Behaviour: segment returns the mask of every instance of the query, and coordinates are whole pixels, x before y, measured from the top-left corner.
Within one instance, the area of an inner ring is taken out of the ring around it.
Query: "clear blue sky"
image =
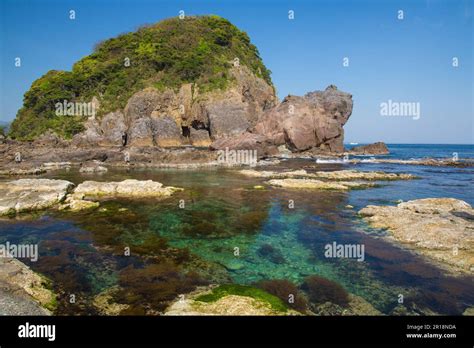
[[[354,95],[353,113],[346,127],[346,142],[369,142],[381,140],[390,143],[474,143],[473,40],[472,0],[343,1],[263,0],[214,1],[196,0],[183,1],[137,0],[70,0],[0,0],[0,64],[0,121],[11,121],[21,105],[23,96],[33,81],[51,69],[70,70],[74,62],[91,52],[94,43],[133,30],[145,23],[151,23],[176,15],[182,9],[187,14],[216,14],[228,19],[247,33],[258,48],[265,63],[270,70],[280,98],[288,94],[300,95],[310,91],[323,89],[331,83]],[[380,115],[380,103],[389,101],[420,102],[422,116],[417,120],[407,117],[389,117]],[[22,68],[14,68],[14,57],[22,57]],[[76,10],[76,19],[72,21],[68,17],[70,8]],[[459,57],[459,68],[452,68],[452,57]],[[404,11],[404,20],[398,20],[396,12],[400,9]],[[295,20],[288,20],[288,10],[295,10]],[[349,67],[343,67],[343,57],[349,57]]]

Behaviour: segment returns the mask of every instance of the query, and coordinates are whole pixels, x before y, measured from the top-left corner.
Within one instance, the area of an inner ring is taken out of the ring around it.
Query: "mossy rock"
[[[249,286],[236,284],[224,284],[226,285],[221,285],[213,289],[210,293],[201,295],[195,298],[195,301],[205,302],[209,303],[211,302],[215,302],[222,298],[226,296],[233,295],[249,297],[269,304],[271,309],[278,312],[285,312],[289,309],[282,300],[275,296],[268,293],[263,290]]]

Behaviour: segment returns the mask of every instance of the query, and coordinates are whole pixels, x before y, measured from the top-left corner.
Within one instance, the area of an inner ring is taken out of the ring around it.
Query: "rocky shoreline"
[[[390,238],[427,257],[443,268],[464,274],[472,274],[474,270],[474,209],[466,202],[450,198],[426,198],[400,203],[396,206],[376,206],[370,205],[360,210],[359,214],[371,227],[383,229],[387,229],[390,233]]]
[[[205,148],[182,148],[168,149],[145,147],[132,147],[128,148],[118,147],[99,147],[91,149],[66,146],[62,147],[37,146],[33,143],[21,143],[10,140],[9,144],[0,144],[0,176],[18,176],[39,175],[58,170],[77,168],[84,174],[106,172],[109,167],[130,168],[160,168],[193,169],[217,167],[234,167],[263,166],[277,164],[286,159],[303,159],[317,161],[312,167],[317,169],[320,164],[334,163],[347,164],[355,164],[374,163],[412,165],[440,167],[474,167],[474,161],[463,159],[454,160],[450,159],[436,159],[430,158],[405,160],[381,158],[350,158],[344,157],[347,153],[320,152],[316,154],[308,152],[301,152],[293,153],[283,149],[270,156],[261,156],[253,163],[240,163],[236,161],[220,160],[218,151],[211,151]],[[21,160],[17,161],[15,159],[19,154]]]
[[[119,182],[108,182],[86,181],[80,184],[76,188],[73,183],[65,180],[49,179],[19,179],[19,180],[3,182],[0,183],[0,216],[7,216],[20,213],[48,209],[68,209],[75,211],[86,209],[95,208],[99,206],[99,201],[103,199],[124,198],[148,198],[163,199],[182,189],[174,187],[165,187],[161,183],[150,180],[142,181],[130,179]]]
[[[27,266],[17,259],[11,258],[0,257],[0,315],[51,315],[51,311],[55,310],[56,302],[56,296],[50,289],[50,281],[44,277],[34,272]]]

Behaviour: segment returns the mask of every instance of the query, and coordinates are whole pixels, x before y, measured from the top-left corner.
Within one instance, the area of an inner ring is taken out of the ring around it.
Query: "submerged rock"
[[[314,314],[324,316],[350,316],[379,315],[383,314],[379,311],[363,298],[352,294],[348,295],[349,300],[348,305],[345,307],[339,305],[331,302],[326,302],[322,304],[314,306],[313,310]]]
[[[474,209],[465,201],[449,198],[425,198],[401,203],[396,206],[377,206],[369,205],[358,212],[372,227],[388,229],[395,240],[406,244],[418,252],[444,264],[465,272],[473,271],[474,259]]]
[[[11,168],[0,170],[0,175],[14,176],[19,175],[37,175],[41,174],[46,173],[46,169],[42,167],[33,167],[31,168]]]
[[[21,179],[17,180],[0,183],[0,215],[6,215],[10,213],[45,209],[63,202],[68,194],[75,185],[71,182],[63,180],[45,179]]]
[[[115,316],[120,315],[121,312],[129,308],[130,306],[126,304],[123,304],[115,302],[113,296],[121,289],[117,286],[114,286],[103,291],[94,297],[93,302],[94,307],[97,309],[100,314],[105,315],[110,315]]]
[[[85,210],[98,208],[101,204],[98,202],[90,201],[82,199],[77,199],[72,196],[68,196],[65,201],[59,208],[60,210],[64,209],[68,209],[71,211],[75,212]]]
[[[86,181],[78,185],[74,192],[73,197],[74,199],[95,198],[112,198],[116,197],[121,198],[144,198],[167,197],[172,195],[173,193],[183,189],[172,187],[164,187],[162,183],[150,180],[143,181],[132,179],[128,179],[120,182],[108,182]]]
[[[79,171],[81,173],[104,173],[108,171],[109,170],[105,167],[97,164],[86,164],[81,167]]]
[[[308,174],[306,170],[302,169],[303,170],[288,171],[284,172],[266,171],[259,171],[251,169],[246,169],[248,170],[240,170],[239,173],[248,176],[252,177],[265,178],[280,178],[303,177],[314,177],[314,175],[312,174]]]

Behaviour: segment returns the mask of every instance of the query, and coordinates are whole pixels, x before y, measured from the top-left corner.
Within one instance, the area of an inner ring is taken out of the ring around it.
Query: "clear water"
[[[420,176],[420,180],[383,182],[381,187],[347,192],[286,190],[268,187],[264,190],[253,189],[255,185],[265,185],[263,179],[247,178],[230,169],[174,170],[111,170],[104,175],[90,177],[74,171],[50,173],[43,177],[67,179],[77,183],[89,179],[109,181],[131,178],[156,180],[167,185],[183,187],[184,191],[162,201],[111,201],[102,203],[99,211],[78,213],[45,212],[19,219],[0,220],[0,243],[39,243],[41,258],[30,267],[51,278],[56,291],[60,294],[57,314],[94,314],[93,297],[103,291],[120,284],[122,290],[114,295],[114,301],[131,304],[131,314],[143,314],[143,309],[161,311],[170,300],[202,283],[229,283],[252,284],[261,280],[284,279],[300,284],[306,276],[316,274],[338,282],[350,292],[362,297],[383,313],[389,313],[398,303],[398,294],[403,294],[407,305],[411,302],[440,314],[461,314],[466,308],[474,305],[473,276],[457,277],[448,276],[424,259],[381,238],[385,232],[368,228],[357,216],[356,211],[369,204],[394,204],[398,201],[430,197],[454,197],[474,204],[473,186],[474,168],[457,168],[365,163],[361,164],[318,164],[305,160],[290,160],[270,169],[306,167],[308,171],[351,169],[410,173]],[[400,158],[425,157],[448,157],[456,149],[460,157],[473,156],[474,147],[461,145],[425,148],[425,145],[391,145],[392,156]],[[329,259],[324,257],[324,246],[331,242],[365,244],[365,262],[352,259]],[[70,293],[76,295],[76,305],[68,302]],[[272,248],[272,254],[262,252],[269,244]],[[124,256],[125,247],[130,247],[131,256]],[[294,208],[289,207],[289,200],[294,201]],[[184,201],[184,209],[178,206]]]

